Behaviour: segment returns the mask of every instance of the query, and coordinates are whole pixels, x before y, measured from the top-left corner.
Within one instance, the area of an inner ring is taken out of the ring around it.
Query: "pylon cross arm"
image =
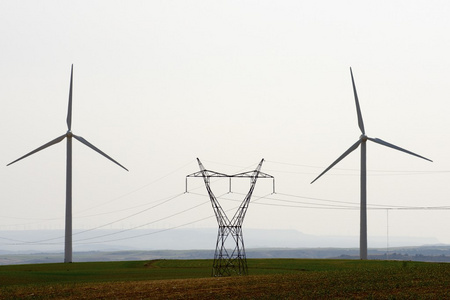
[[[273,176],[259,171],[257,170],[252,170],[254,171],[250,171],[236,174],[233,175],[229,175],[229,177],[233,177],[248,178],[274,178]],[[256,176],[255,173],[255,172],[257,172]]]
[[[210,177],[230,177],[230,176],[226,174],[213,171],[207,170],[206,169],[188,175],[185,177],[205,177],[203,176]]]

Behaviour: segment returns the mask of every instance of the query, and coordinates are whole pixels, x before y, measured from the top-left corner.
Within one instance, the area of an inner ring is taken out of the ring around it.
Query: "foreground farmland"
[[[280,259],[249,259],[249,276],[242,277],[210,278],[212,260],[161,260],[151,261],[56,264],[0,266],[0,298],[5,299],[17,298],[42,299],[140,299],[144,298],[153,299],[237,299],[310,298],[417,298],[450,298],[450,264],[385,261],[323,260]]]

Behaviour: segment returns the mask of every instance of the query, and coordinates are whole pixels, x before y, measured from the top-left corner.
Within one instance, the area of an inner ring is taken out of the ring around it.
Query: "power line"
[[[354,202],[342,201],[319,198],[288,194],[284,193],[272,193],[262,196],[258,196],[251,203],[258,205],[262,205],[279,207],[300,208],[306,209],[349,210],[355,210],[359,209],[359,204]],[[79,242],[118,234],[159,222],[173,217],[192,210],[209,202],[209,200],[171,215],[140,225],[113,233],[101,235],[94,237],[74,241],[78,244],[93,244],[111,242],[135,238],[158,233],[186,226],[214,217],[214,215],[199,219],[179,225],[153,232],[134,236],[97,242],[83,243]],[[450,210],[450,206],[398,206],[374,204],[367,208],[373,210]],[[161,202],[153,206],[114,221],[86,230],[72,234],[77,235],[105,227],[118,222],[128,219],[173,200],[185,194],[184,192],[176,195],[166,198]],[[50,241],[63,238],[63,236],[60,237],[30,242],[22,241],[0,237],[2,239],[17,242],[13,245],[28,244],[51,245],[60,243],[43,243]],[[276,195],[334,203],[343,205],[338,205],[289,200],[276,198]],[[265,200],[297,204],[304,204],[302,205],[295,205],[272,203],[264,203],[259,200]],[[239,201],[223,196],[230,193],[226,193],[217,197],[229,201]],[[198,196],[209,197],[204,194],[194,193],[190,193]],[[238,208],[236,207],[226,210],[227,212]]]
[[[73,236],[88,232],[105,227],[124,220],[135,216],[145,212],[149,210],[159,206],[172,200],[184,194],[182,193],[177,195],[170,197],[166,199],[162,202],[149,208],[142,210],[138,212],[122,218],[102,225],[85,230],[71,234]],[[41,244],[45,242],[46,242],[63,238],[65,236],[60,236],[58,237],[42,240],[30,242],[25,242],[22,244]]]
[[[77,241],[74,242],[77,244],[96,244],[100,243],[113,242],[125,240],[132,239],[139,237],[141,237],[155,234],[171,230],[183,227],[190,225],[215,217],[215,215],[208,215],[210,216],[206,217],[189,222],[180,225],[174,226],[156,231],[148,233],[137,235],[130,237],[128,237],[116,239],[104,241],[85,243],[76,243]],[[236,210],[238,206],[225,210],[225,212]],[[195,195],[207,197],[209,198],[209,196],[202,194],[194,193]],[[209,200],[196,206],[194,207],[197,207],[204,204],[209,203]],[[180,213],[178,213],[171,216],[164,218],[165,219],[176,215]],[[193,209],[191,208],[186,210],[182,212],[184,212]],[[264,197],[260,197],[255,200],[258,200]],[[217,197],[220,198],[224,195]]]
[[[309,197],[304,196],[296,195],[281,193],[277,193],[277,194],[286,196],[291,197],[306,199],[322,201],[327,202],[336,203],[340,203],[354,205],[359,205],[359,203],[343,201],[333,200],[325,199],[321,198]],[[379,207],[383,208],[383,209],[387,207],[396,208],[407,208],[411,206],[386,205],[382,204],[367,204],[370,206],[375,207]],[[308,203],[306,204],[310,204],[312,203]]]
[[[142,186],[130,191],[123,194],[110,200],[92,207],[78,212],[76,213],[81,213],[92,209],[100,207],[113,202],[142,190],[155,183],[167,177],[184,168],[188,165],[192,163],[192,160],[187,163],[164,175]]]
[[[371,176],[397,175],[412,175],[433,174],[443,174],[450,173],[450,170],[427,171],[421,170],[414,170],[410,171],[400,170],[383,170],[369,169],[366,171],[376,173],[390,173],[388,174],[371,174]],[[323,166],[314,166],[310,165],[296,164],[266,160],[267,163],[271,163],[283,165],[287,165],[291,166],[308,168],[315,169],[323,169]],[[274,171],[287,173],[310,174],[314,174],[316,173],[304,172],[281,171],[279,170],[271,170],[265,169],[269,171]],[[335,170],[357,172],[361,171],[359,169],[339,168],[336,167]],[[353,174],[329,174],[336,176],[353,176]]]
[[[89,238],[81,239],[74,242],[76,242],[104,237],[118,234],[136,229],[162,221],[183,213],[189,211],[205,204],[209,203],[209,200],[192,207],[186,209],[177,213],[147,223],[123,230],[112,233],[106,234],[101,235]],[[147,209],[126,217],[109,223],[82,231],[74,233],[72,236],[78,235],[84,233],[105,227],[115,223],[134,216],[155,207],[174,199],[179,197],[186,193],[181,193],[167,199],[163,202],[159,204]],[[17,241],[21,244],[30,244],[49,245],[58,244],[56,243],[44,243],[46,242],[58,239],[63,238],[63,236],[59,237],[31,242]],[[197,195],[205,196],[206,195],[198,194]],[[182,225],[183,226],[188,225],[193,223]]]
[[[184,168],[188,165],[192,163],[192,159],[191,161],[160,177],[142,186],[121,195],[102,203],[80,211],[74,213],[74,216],[90,210],[106,205],[142,190],[151,185],[167,177]],[[33,218],[14,217],[8,216],[0,216],[0,218],[16,219],[21,220],[38,220],[35,222],[27,223],[11,224],[7,226],[22,226],[38,224],[43,223],[50,221],[62,220],[62,217],[45,219]],[[158,202],[159,200],[153,202],[126,208],[124,209],[107,212],[89,215],[79,216],[75,218],[81,218],[92,217],[109,214],[120,212],[133,209],[139,207],[146,206],[152,203]]]
[[[359,204],[355,203],[345,202],[341,202],[346,203],[354,204],[356,206],[332,205],[326,205],[318,203],[305,202],[301,202],[278,199],[271,197],[267,197],[263,196],[264,199],[272,200],[284,202],[289,202],[302,204],[315,205],[315,206],[288,205],[269,203],[263,203],[259,202],[254,204],[257,204],[274,206],[287,207],[303,208],[314,209],[351,209],[349,210],[359,209]],[[379,205],[373,204],[372,207],[368,207],[368,209],[373,210],[387,210],[385,209],[394,210],[450,210],[450,206],[399,206]],[[318,205],[324,207],[317,207]],[[332,202],[337,202],[336,200]]]
[[[175,226],[163,229],[149,233],[142,234],[124,238],[117,239],[104,241],[85,243],[76,243],[75,241],[75,244],[95,244],[120,241],[132,239],[140,237],[147,236],[167,231],[183,227],[189,225],[194,224],[198,222],[206,220],[214,217],[214,215],[210,215],[210,216],[195,220],[195,221],[190,222]]]
[[[172,200],[179,197],[186,193],[182,193],[166,198],[165,200],[153,206],[135,213],[119,219],[99,226],[82,231],[71,234],[73,236],[77,235],[91,231],[105,227],[124,220],[135,216],[154,208],[159,206]],[[187,209],[183,211],[157,220],[125,230],[119,232],[113,233],[116,234],[146,226],[172,217],[174,216],[193,209],[210,201],[208,201]],[[44,243],[46,242],[63,238],[65,236],[61,236],[57,237],[43,240],[29,242],[23,241],[17,241],[21,244],[38,244],[43,245],[54,244],[56,243]],[[95,237],[96,238],[104,236],[113,235],[111,234],[104,235]],[[154,201],[157,202],[159,201]]]
[[[89,208],[75,213],[76,215],[89,210],[103,206],[130,195],[143,189],[173,174],[183,168],[192,163],[190,160],[189,162],[162,176],[144,185],[98,205]],[[450,171],[445,170],[439,171],[403,171],[381,170],[370,170],[373,172],[377,172],[396,173],[390,175],[406,175],[429,174],[450,173]],[[36,219],[20,218],[18,217],[2,216],[2,218],[6,218],[28,220],[40,220],[35,222],[17,224],[9,225],[12,226],[23,226],[37,224],[49,221],[60,220],[63,218]],[[132,207],[129,207],[124,209],[83,216],[76,216],[80,218],[92,217],[120,212],[121,212],[143,206],[150,205],[149,203]],[[353,204],[355,203],[340,201],[336,201],[311,197],[298,196],[279,193],[277,193],[282,195],[302,198],[314,200],[334,202],[339,203]],[[288,163],[273,161],[267,161],[276,164],[287,165],[310,168],[320,169],[323,167],[309,165]],[[330,175],[343,176],[358,176],[353,174],[332,174]],[[352,171],[359,171],[356,169],[335,168],[339,170]],[[240,167],[242,166],[212,162],[214,163],[236,167]],[[300,172],[279,171],[277,172],[294,173],[298,173]],[[379,205],[373,204],[370,206],[375,206],[386,207],[386,205]],[[375,176],[383,176],[388,174],[372,174]],[[202,187],[200,184],[198,187],[190,190],[198,189]],[[316,174],[314,173],[300,173],[303,174]],[[425,208],[429,210],[434,208]],[[245,167],[244,169],[249,167]]]
[[[76,240],[75,242],[76,242],[95,239],[99,238],[118,234],[147,226],[173,217],[181,214],[196,208],[205,204],[209,203],[209,200],[207,201],[199,204],[189,208],[176,213],[156,220],[137,226],[130,228],[107,234],[97,236],[93,237]]]

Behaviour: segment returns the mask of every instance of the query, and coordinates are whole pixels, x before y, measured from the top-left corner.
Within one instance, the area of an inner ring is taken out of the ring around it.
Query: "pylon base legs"
[[[248,270],[243,239],[241,226],[219,226],[217,241],[213,265],[212,276],[218,277],[222,276],[243,275],[248,275]]]

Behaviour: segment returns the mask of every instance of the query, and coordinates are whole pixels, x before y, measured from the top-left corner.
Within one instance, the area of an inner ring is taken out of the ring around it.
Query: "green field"
[[[339,298],[414,299],[429,298],[450,299],[450,264],[395,261],[321,260],[291,259],[249,259],[248,263],[250,275],[218,278],[210,277],[212,260],[168,260],[58,264],[43,264],[0,266],[0,299],[6,299],[168,299],[258,299]]]

